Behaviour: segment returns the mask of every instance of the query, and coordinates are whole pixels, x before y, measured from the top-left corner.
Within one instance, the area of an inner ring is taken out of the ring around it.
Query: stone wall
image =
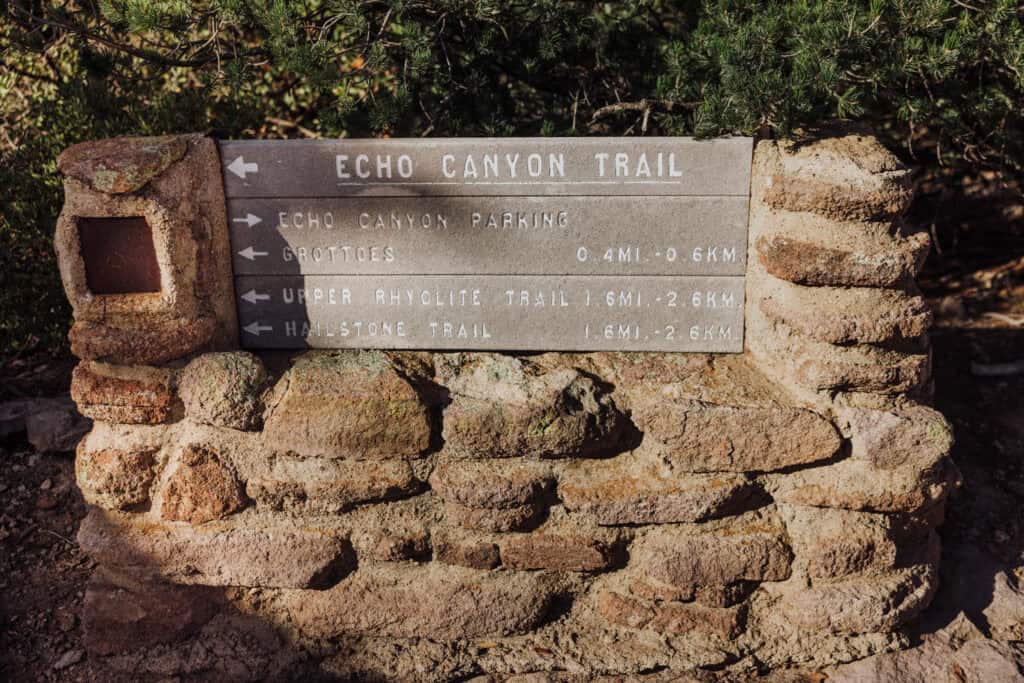
[[[952,435],[944,418],[926,405],[929,393],[928,313],[913,284],[929,240],[901,222],[913,192],[909,173],[867,133],[832,129],[792,142],[760,141],[756,146],[752,189],[746,352],[738,355],[611,353],[522,355],[360,351],[252,354],[234,349],[231,335],[174,333],[176,322],[155,338],[132,335],[140,319],[104,316],[75,283],[74,223],[83,195],[96,207],[127,201],[168,205],[167,176],[203,188],[219,187],[218,167],[184,153],[129,188],[97,182],[156,144],[150,139],[74,147],[61,158],[69,197],[57,242],[70,297],[76,305],[74,399],[96,425],[77,450],[78,481],[90,508],[78,541],[99,566],[86,595],[87,645],[104,675],[134,680],[249,680],[317,677],[362,680],[586,681],[616,674],[658,681],[718,672],[733,678],[769,668],[840,663],[906,645],[902,627],[928,603],[937,586],[938,536],[944,503],[958,476],[948,456]],[[191,319],[214,319],[225,275],[210,262],[190,273],[198,293]],[[186,252],[223,239],[223,201],[206,216],[213,230],[174,235]],[[157,140],[208,155],[202,137]]]

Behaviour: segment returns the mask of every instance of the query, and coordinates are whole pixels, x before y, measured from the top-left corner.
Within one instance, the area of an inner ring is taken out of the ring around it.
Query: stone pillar
[[[938,540],[934,530],[957,475],[948,457],[952,435],[943,417],[928,407],[928,315],[912,283],[928,243],[900,223],[912,191],[907,172],[866,133],[832,130],[795,142],[762,141],[756,146],[752,187],[746,351],[742,354],[551,353],[539,355],[358,351],[252,354],[232,349],[234,323],[223,236],[223,202],[195,180],[220,172],[213,143],[193,136],[73,148],[62,159],[69,198],[57,237],[65,282],[75,306],[74,349],[84,359],[74,373],[73,398],[97,423],[77,452],[78,481],[91,508],[78,540],[100,567],[87,593],[85,621],[93,662],[135,679],[172,675],[213,680],[255,680],[296,674],[416,680],[511,680],[524,673],[567,682],[618,674],[666,681],[708,667],[742,677],[765,666],[827,666],[905,645],[902,627],[928,603],[937,583]],[[99,295],[91,293],[78,247],[80,216],[144,216],[164,240],[160,293]],[[185,281],[197,292],[182,309],[180,295]],[[169,335],[183,321],[195,323],[186,334]]]
[[[78,144],[64,151],[57,164],[65,179],[65,206],[58,220],[55,243],[64,286],[76,318],[70,333],[72,351],[80,358],[122,364],[161,364],[202,350],[238,347],[224,196],[217,150],[213,140],[197,135],[152,138],[123,138]]]

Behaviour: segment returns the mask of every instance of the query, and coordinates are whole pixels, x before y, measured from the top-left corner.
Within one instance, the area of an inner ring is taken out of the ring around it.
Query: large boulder
[[[274,389],[264,430],[265,444],[278,451],[306,457],[369,458],[414,457],[425,451],[431,443],[431,410],[408,379],[399,372],[384,353],[377,351],[345,351],[341,352],[311,352],[300,356]]]

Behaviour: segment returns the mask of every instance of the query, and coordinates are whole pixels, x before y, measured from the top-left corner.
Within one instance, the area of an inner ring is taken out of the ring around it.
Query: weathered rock
[[[242,489],[233,472],[226,467],[218,454],[203,445],[190,444],[182,450],[162,491],[160,515],[164,520],[183,521],[196,525],[225,517],[244,508],[246,504]]]
[[[964,644],[955,654],[950,671],[950,680],[966,683],[987,683],[996,681],[1019,683],[1024,682],[1024,647],[1019,643],[1002,643],[985,640],[972,640]]]
[[[915,193],[910,171],[875,138],[865,131],[838,127],[828,131],[815,131],[805,140],[799,138],[787,141],[764,141],[759,143],[755,157],[755,175],[767,181],[761,195],[754,194],[772,208],[815,213],[834,219],[861,219],[892,218],[900,215],[907,209]]]
[[[942,502],[959,483],[960,478],[955,466],[945,454],[920,454],[929,460],[916,462],[892,469],[881,469],[862,459],[851,457],[826,466],[803,470],[784,475],[770,475],[764,480],[771,495],[779,502],[820,507],[830,507],[871,512],[919,512]]]
[[[83,414],[95,420],[127,424],[157,424],[170,421],[174,414],[175,398],[173,387],[175,376],[172,370],[142,366],[115,366],[87,361],[83,361],[72,371],[71,396]]]
[[[558,489],[559,496],[567,509],[590,516],[600,525],[655,524],[682,522],[694,522],[741,512],[755,495],[757,487],[743,475],[695,475],[674,472],[656,462],[644,462],[624,455],[611,461],[587,462],[576,463],[561,474]]]
[[[435,560],[442,563],[478,569],[493,569],[500,565],[500,557],[498,545],[484,537],[476,536],[455,529],[447,529],[442,531],[435,531],[432,540]]]
[[[72,353],[79,358],[127,365],[146,364],[158,365],[183,357],[208,345],[213,340],[219,322],[214,317],[197,317],[147,321],[145,328],[121,327],[77,320],[68,334]]]
[[[727,585],[739,581],[782,581],[790,576],[791,553],[780,524],[761,513],[751,513],[717,526],[711,524],[652,528],[631,546],[630,568],[642,576],[677,588],[686,593],[694,593],[698,587]]]
[[[863,344],[887,342],[892,340],[916,338],[926,333],[933,317],[920,294],[893,289],[867,288],[808,287],[785,282],[758,278],[756,283],[765,288],[758,304],[763,314],[771,321],[783,323],[796,332],[809,338],[834,344],[858,343]]]
[[[896,567],[901,544],[911,544],[912,540],[903,527],[905,522],[896,516],[823,508],[814,508],[779,504],[778,509],[785,522],[795,558],[793,564],[794,570],[814,580],[883,573]]]
[[[532,502],[524,505],[502,508],[474,508],[460,505],[456,503],[445,503],[444,509],[446,519],[466,529],[497,533],[515,531],[524,531],[537,526],[543,517],[546,508],[541,502]]]
[[[438,465],[430,476],[429,482],[436,493],[446,500],[462,506],[476,508],[496,508],[505,509],[532,504],[550,488],[553,478],[548,468],[538,463],[522,462],[499,462],[447,461]]]
[[[242,430],[258,429],[262,423],[262,395],[269,380],[269,376],[261,361],[254,355],[246,352],[206,353],[192,360],[182,373],[179,382],[179,392],[188,416],[201,423]]]
[[[697,602],[703,605],[718,607],[730,607],[746,600],[759,584],[755,581],[738,581],[727,584],[678,587],[645,577],[631,579],[629,583],[629,591],[633,595],[646,600],[659,602],[668,601]]]
[[[76,320],[69,334],[72,351],[81,358],[123,365],[162,364],[199,351],[237,347],[238,331],[220,158],[215,141],[199,134],[170,137],[84,143],[68,153],[61,164],[65,171],[65,204],[57,223],[55,246],[62,278]],[[147,226],[158,268],[149,272],[146,290],[159,282],[159,293],[130,293],[95,296],[90,286],[82,245],[83,219],[90,217],[127,217]]]
[[[320,588],[331,585],[354,567],[355,558],[346,536],[331,528],[319,527],[307,521],[301,525],[286,524],[271,518],[248,515],[236,515],[223,522],[214,522],[198,527],[169,523],[160,524],[145,516],[103,511],[93,508],[82,522],[77,537],[80,546],[93,560],[104,566],[123,570],[145,577],[162,577],[175,583],[217,586]]]
[[[14,400],[0,402],[0,439],[25,431],[25,417],[34,410],[39,399],[16,399]]]
[[[76,460],[76,473],[79,486],[87,502],[106,508],[123,509],[146,501],[168,430],[165,426],[133,425],[120,425],[98,422],[78,446]]]
[[[149,490],[155,475],[157,449],[150,447],[137,450],[124,450],[113,448],[92,449],[87,438],[79,444],[75,463],[77,484],[87,503],[107,509],[126,509],[149,500]]]
[[[539,366],[525,359],[493,354],[451,354],[439,368],[440,380],[451,392],[451,403],[444,412],[444,435],[446,450],[456,455],[485,458],[522,456],[535,457],[591,457],[608,453],[616,449],[626,421],[612,401],[594,381],[570,367],[550,369]]]
[[[425,531],[418,531],[404,534],[388,533],[380,535],[376,542],[367,554],[371,559],[384,562],[421,561],[429,560],[431,555],[431,547],[430,538]]]
[[[378,351],[346,351],[342,352],[311,352],[300,357],[275,388],[275,400],[265,424],[264,437],[267,444],[283,452],[293,452],[303,456],[378,458],[417,456],[429,447],[431,435],[430,411],[415,389],[391,364],[386,355]]]
[[[851,457],[864,461],[881,470],[890,470],[907,466],[926,468],[950,453],[953,443],[952,428],[941,413],[931,408],[918,405],[891,411],[882,411],[863,408],[841,408],[838,415],[849,423],[851,435]]]
[[[577,535],[539,531],[531,534],[512,535],[499,540],[501,560],[505,566],[513,569],[528,570],[546,569],[551,570],[581,572],[600,571],[611,567],[615,559],[613,551],[604,541]]]
[[[744,630],[746,611],[741,607],[709,607],[701,604],[667,603],[656,605],[646,605],[637,600],[606,590],[598,595],[598,611],[607,620],[616,625],[637,629],[646,629],[669,636],[695,635],[723,639],[734,639]]]
[[[418,567],[414,565],[376,566],[372,572],[358,571],[328,590],[313,593],[305,591],[282,591],[274,600],[274,608],[286,614],[290,622],[307,636],[333,638],[345,635],[404,638],[426,638],[443,641],[465,638],[504,636],[526,633],[540,624],[557,592],[542,574],[482,572],[456,567]]]
[[[833,456],[841,445],[839,435],[827,419],[809,410],[777,404],[749,406],[716,405],[683,397],[676,398],[662,393],[634,403],[632,417],[644,434],[664,446],[664,455],[681,470],[693,472],[758,472],[775,470],[827,459]]]
[[[897,393],[912,391],[924,385],[931,375],[931,351],[926,338],[891,343],[885,346],[864,344],[840,346],[808,338],[795,333],[783,323],[768,321],[758,307],[753,306],[747,309],[747,334],[751,349],[762,363],[776,369],[777,373],[804,387],[814,390],[840,390],[870,392]]]
[[[109,655],[181,640],[195,634],[224,604],[216,589],[193,586],[186,587],[163,583],[139,582],[99,569],[93,574],[86,588],[83,607],[84,643],[89,652],[95,655]]]
[[[613,624],[628,628],[639,629],[647,625],[653,618],[655,613],[653,607],[644,604],[613,591],[601,591],[597,597],[597,610],[605,620]]]
[[[186,139],[180,136],[158,137],[121,137],[73,145],[65,150],[58,159],[58,168],[64,175],[75,178],[98,191],[113,194],[135,192],[166,170],[170,165],[184,157],[187,150]]]
[[[810,587],[800,586],[786,593],[779,605],[779,610],[802,629],[820,629],[837,633],[860,633],[890,631],[910,620],[929,604],[938,585],[938,547],[936,542],[933,549],[933,557],[924,563],[893,571],[881,576],[859,577],[831,582],[818,583]]]
[[[828,683],[936,683],[949,681],[951,659],[955,651],[951,644],[934,639],[929,639],[920,646],[913,649],[877,655],[846,664],[826,669]]]
[[[24,422],[27,440],[36,451],[41,453],[74,451],[80,441],[90,429],[93,422],[80,414],[71,400],[52,400],[31,410],[24,417]]]
[[[826,286],[890,287],[910,281],[923,264],[930,247],[930,238],[926,232],[917,232],[905,238],[896,238],[880,244],[863,239],[836,240],[803,240],[779,235],[761,236],[755,242],[759,260],[767,272],[775,277],[803,285]]]
[[[425,484],[416,478],[408,462],[401,460],[371,461],[341,461],[319,458],[300,459],[285,457],[276,457],[249,474],[246,485],[246,494],[260,505],[281,511],[332,514],[346,511],[360,504],[399,499],[415,495],[423,490]]]

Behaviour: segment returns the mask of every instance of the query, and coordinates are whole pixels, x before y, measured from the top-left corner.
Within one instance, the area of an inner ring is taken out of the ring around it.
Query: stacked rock
[[[915,193],[911,173],[868,132],[849,128],[819,131],[800,141],[762,141],[757,145],[751,195],[750,239],[753,257],[748,266],[747,348],[763,370],[805,403],[830,416],[847,440],[841,459],[764,480],[794,540],[794,572],[800,583],[781,589],[780,613],[792,625],[841,632],[885,631],[906,622],[929,601],[936,586],[939,549],[934,527],[941,522],[945,499],[960,477],[949,457],[952,431],[942,415],[922,404],[930,398],[930,349],[926,332],[932,319],[914,281],[930,246],[928,235],[909,227],[903,218]]]
[[[919,403],[927,378],[926,315],[911,286],[926,243],[895,228],[909,192],[905,173],[867,136],[838,134],[798,147],[762,141],[755,154],[746,350],[744,354],[554,353],[535,355],[346,351],[291,354],[195,349],[169,360],[156,348],[78,347],[84,359],[74,373],[73,398],[96,425],[79,446],[76,472],[90,509],[78,541],[99,566],[86,594],[84,622],[91,659],[107,679],[258,680],[332,676],[345,680],[517,680],[585,681],[607,675],[666,681],[712,669],[737,678],[767,667],[837,664],[906,644],[901,627],[926,605],[936,585],[937,539],[934,529],[956,475],[948,458],[951,434],[941,415]]]

